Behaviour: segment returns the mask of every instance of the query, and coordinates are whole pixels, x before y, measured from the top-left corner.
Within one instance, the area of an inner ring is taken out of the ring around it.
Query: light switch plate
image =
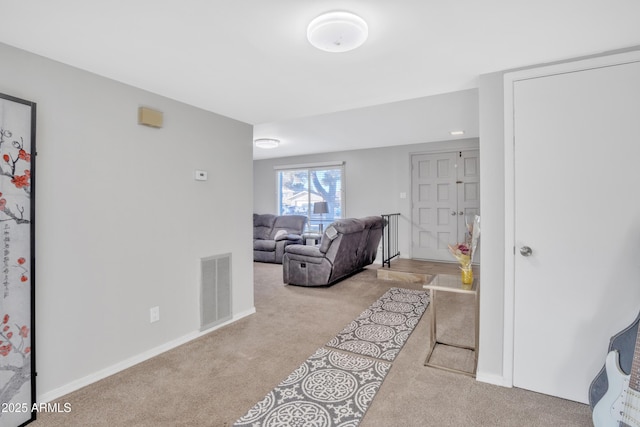
[[[208,175],[206,171],[199,170],[195,170],[194,174],[195,178],[195,180],[200,181],[206,181],[207,179],[207,175]]]

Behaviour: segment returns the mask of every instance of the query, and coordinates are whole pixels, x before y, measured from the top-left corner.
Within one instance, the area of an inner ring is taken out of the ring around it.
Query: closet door
[[[590,383],[603,365],[610,337],[634,319],[640,307],[640,166],[640,63],[635,63],[603,67],[514,82],[515,227],[513,380],[514,386],[586,403]]]
[[[480,197],[480,181],[479,176],[480,172],[479,157],[479,150],[472,150],[470,151],[463,151],[459,153],[457,172],[457,198],[458,220],[458,242],[464,241],[467,230],[468,223],[473,221],[474,215],[479,215]],[[474,258],[474,262],[479,261],[479,249]]]

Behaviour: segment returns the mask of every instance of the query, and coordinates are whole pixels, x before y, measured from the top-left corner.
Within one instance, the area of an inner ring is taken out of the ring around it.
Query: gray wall
[[[464,139],[349,151],[261,160],[254,161],[254,212],[259,213],[277,213],[277,185],[274,167],[279,166],[308,164],[338,161],[345,161],[345,217],[359,217],[392,213],[402,213],[399,225],[399,247],[402,257],[410,258],[411,182],[411,154],[438,151],[453,151],[461,149],[478,149],[478,138]],[[406,199],[400,198],[400,193],[406,193]]]
[[[199,258],[229,252],[233,255],[233,312],[235,317],[253,312],[253,285],[251,236],[252,186],[252,130],[251,126],[0,44],[0,92],[37,102],[37,202],[36,206],[37,308],[37,356],[39,400],[56,397],[198,335],[199,326]],[[161,130],[137,125],[137,107],[148,106],[164,112],[165,125]],[[210,180],[200,183],[193,179],[194,169],[208,170]],[[160,306],[160,322],[149,324],[149,308]]]
[[[504,125],[503,72],[480,76],[479,88],[480,138],[482,237],[482,290],[480,294],[480,334],[478,370],[477,378],[482,381],[505,385],[511,385],[504,381],[503,372],[504,289],[505,230],[504,226],[505,216],[505,204]]]

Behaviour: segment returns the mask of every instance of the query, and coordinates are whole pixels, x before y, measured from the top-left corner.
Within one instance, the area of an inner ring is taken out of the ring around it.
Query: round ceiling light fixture
[[[307,29],[307,37],[310,43],[315,47],[321,50],[329,52],[344,52],[352,50],[360,46],[367,40],[368,34],[368,25],[362,18],[352,13],[344,11],[332,11],[319,16],[312,20]]]
[[[256,147],[264,149],[270,149],[277,148],[279,145],[280,141],[276,139],[270,138],[259,138],[261,139],[256,139],[254,142]]]

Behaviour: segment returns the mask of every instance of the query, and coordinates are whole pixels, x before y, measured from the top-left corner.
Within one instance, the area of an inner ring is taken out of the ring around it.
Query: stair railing
[[[391,260],[400,255],[398,247],[398,224],[400,216],[400,213],[395,213],[393,214],[385,214],[381,215],[384,223],[382,241],[382,265],[390,267]]]

